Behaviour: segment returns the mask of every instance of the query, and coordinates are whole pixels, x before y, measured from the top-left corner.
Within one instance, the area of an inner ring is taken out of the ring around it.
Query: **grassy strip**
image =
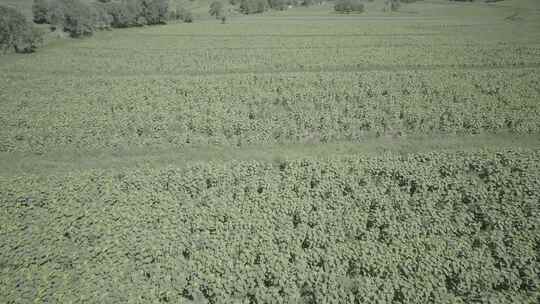
[[[133,148],[128,150],[60,151],[39,155],[31,153],[0,153],[0,172],[6,176],[10,176],[28,173],[45,175],[78,170],[134,167],[142,165],[158,167],[169,165],[184,165],[191,162],[204,162],[211,161],[218,162],[234,160],[254,160],[272,162],[284,159],[297,159],[305,157],[315,157],[319,158],[357,154],[372,155],[388,152],[403,154],[434,151],[471,151],[483,148],[489,149],[508,148],[525,148],[536,149],[540,148],[540,136],[536,134],[530,135],[508,134],[480,134],[467,136],[447,135],[404,137],[393,138],[389,137],[371,138],[359,143],[341,142],[322,144],[300,144],[257,146],[248,146],[239,148],[214,146],[188,147],[181,149],[149,149]]]

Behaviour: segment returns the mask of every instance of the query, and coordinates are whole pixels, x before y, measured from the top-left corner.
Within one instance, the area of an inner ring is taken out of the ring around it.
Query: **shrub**
[[[386,0],[385,4],[384,11],[395,11],[399,10],[400,6],[401,6],[400,1],[401,0]]]
[[[17,39],[15,45],[14,43],[14,48],[17,53],[31,53],[35,52],[38,47],[43,43],[43,32],[37,28],[29,24],[23,33]]]
[[[47,10],[46,19],[46,23],[51,25],[51,28],[54,30],[58,25],[58,27],[62,27],[65,17],[65,13],[66,9],[65,4],[65,0],[54,0],[50,2]]]
[[[114,2],[107,5],[106,9],[108,14],[113,18],[111,23],[112,27],[121,28],[132,26],[134,25],[136,20],[137,16],[135,9],[131,6],[125,3],[118,3]]]
[[[77,37],[88,36],[92,35],[95,29],[95,24],[91,8],[87,5],[77,0],[61,0],[65,2],[64,9],[63,30],[69,33],[71,37]]]
[[[268,0],[268,4],[270,8],[277,10],[286,10],[288,6],[288,4],[286,0]]]
[[[42,24],[47,22],[47,14],[49,6],[49,4],[47,0],[34,0],[32,7],[33,16],[33,20],[35,23]]]
[[[267,8],[268,4],[266,0],[241,0],[240,5],[240,11],[245,14],[251,14],[260,13],[264,12]]]
[[[335,5],[333,9],[337,12],[344,13],[349,13],[354,12],[359,13],[364,12],[364,4],[362,3],[358,0],[338,0]]]
[[[168,0],[137,0],[140,9],[140,13],[139,17],[143,17],[146,19],[146,23],[150,25],[155,24],[162,24],[166,23],[167,14],[168,10]]]
[[[123,27],[159,24],[165,23],[168,16],[168,0],[134,0],[112,1],[104,0],[95,2],[90,5],[86,4],[80,0],[51,0],[47,2],[46,0],[36,0],[34,6],[34,19],[42,23],[46,23],[51,24],[51,28],[61,27],[64,31],[69,32],[72,37],[77,37],[91,35],[95,29],[108,29],[112,27],[122,28]]]
[[[224,11],[223,3],[220,1],[213,1],[210,5],[209,10],[209,14],[217,19],[219,19],[222,15],[223,17],[223,9]]]
[[[175,14],[175,19],[180,20],[186,23],[192,23],[194,20],[192,12],[185,8],[181,6],[180,6],[177,10]]]
[[[3,53],[12,50],[18,53],[30,53],[35,51],[38,46],[42,43],[42,33],[28,22],[23,14],[12,8],[0,6],[0,49]]]
[[[43,3],[35,1],[34,20],[50,24],[52,30],[59,28],[68,33],[73,37],[91,36],[96,27],[100,28],[105,27],[110,24],[110,18],[104,9],[99,9],[98,4],[91,6],[86,4],[79,0],[54,0],[47,3],[46,8],[44,8]]]
[[[400,0],[391,0],[390,3],[390,7],[391,11],[397,11],[400,7],[401,5]]]
[[[95,27],[97,29],[110,29],[112,25],[113,21],[113,17],[109,14],[107,7],[107,5],[100,2],[93,3],[92,10],[92,11]]]

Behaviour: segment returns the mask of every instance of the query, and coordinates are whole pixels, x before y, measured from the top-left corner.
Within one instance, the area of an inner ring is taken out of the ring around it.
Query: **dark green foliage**
[[[108,4],[107,7],[108,12],[112,17],[112,27],[123,27],[147,25],[165,24],[168,16],[168,0],[125,0],[121,2],[113,2]]]
[[[239,1],[235,0],[230,2],[231,4],[240,2],[240,11],[245,14],[250,14],[261,13],[269,9],[280,10],[284,10],[288,8],[288,4],[289,5],[295,4],[289,0],[241,0]]]
[[[111,25],[114,27],[124,27],[148,25],[164,24],[169,16],[169,5],[167,0],[125,0],[121,2],[112,2],[107,5],[107,10],[112,19]]]
[[[47,14],[49,6],[48,0],[34,0],[32,7],[33,17],[33,21],[36,23],[40,24],[47,23]]]
[[[390,3],[390,7],[391,11],[395,11],[399,10],[399,9],[401,6],[400,0],[391,0]]]
[[[40,22],[50,24],[53,30],[59,28],[70,34],[71,37],[91,36],[96,27],[101,28],[107,27],[102,23],[106,23],[108,19],[104,10],[97,10],[97,4],[93,6],[88,5],[80,0],[50,0],[45,10],[40,4],[39,10],[34,10],[34,20],[39,20]],[[47,17],[43,17],[44,11],[46,11],[45,16]]]
[[[5,53],[5,52],[14,51],[18,53],[30,53],[35,51],[42,42],[42,33],[28,22],[23,14],[12,8],[0,6],[0,52]]]
[[[540,242],[539,202],[540,198],[540,151],[523,150],[416,154],[405,156],[355,157],[282,161],[274,164],[252,161],[221,164],[191,164],[185,168],[139,169],[74,173],[67,176],[0,178],[1,227],[0,258],[1,271],[0,292],[5,302],[100,303],[257,303],[537,303],[540,287],[538,249]]]
[[[265,11],[268,7],[268,3],[267,0],[241,0],[240,3],[240,11],[245,14],[250,14],[261,13]]]
[[[217,19],[220,19],[224,14],[224,7],[222,2],[220,1],[214,1],[210,4],[209,9],[209,14]]]
[[[111,23],[112,27],[121,28],[133,26],[136,24],[137,14],[137,10],[132,3],[134,2],[128,2],[120,3],[114,2],[107,5],[107,10],[108,14],[113,18]]]
[[[63,25],[65,17],[66,5],[66,1],[64,0],[51,0],[48,7],[47,14],[46,23],[51,25],[51,27],[54,31],[57,27],[63,28]]]
[[[166,21],[168,10],[168,0],[139,0],[139,5],[140,11],[138,17],[143,17],[148,25],[164,24]]]
[[[268,6],[273,9],[276,10],[286,10],[288,6],[288,1],[286,0],[268,0]]]
[[[192,23],[194,20],[192,12],[182,6],[178,7],[175,13],[175,19],[180,20],[186,23]]]
[[[90,36],[94,33],[96,23],[90,7],[82,2],[77,0],[61,0],[65,3],[64,6],[65,9],[63,13],[64,18],[63,23],[63,29],[70,34],[71,37],[76,37]]]
[[[51,24],[52,29],[59,27],[65,31],[70,33],[72,37],[90,36],[95,29],[108,29],[111,27],[124,27],[148,25],[161,24],[165,23],[168,16],[168,0],[133,0],[111,1],[100,1],[88,4],[79,0],[39,0],[34,6],[34,19],[39,22]],[[186,20],[190,19],[186,15]]]
[[[304,6],[310,6],[315,4],[319,4],[323,1],[319,0],[303,0],[299,2],[299,5]],[[295,4],[294,2],[291,4]]]
[[[107,4],[96,2],[97,3],[93,3],[91,7],[94,21],[95,28],[100,30],[105,29],[110,29],[112,25],[113,21],[113,18],[109,13]]]
[[[36,51],[39,46],[43,44],[43,32],[37,28],[29,24],[22,34],[17,39],[15,45],[14,43],[14,48],[17,53],[32,53]]]
[[[387,11],[398,11],[401,6],[400,0],[386,0],[384,10]]]
[[[335,3],[334,8],[335,12],[345,13],[349,13],[353,12],[360,13],[364,12],[364,4],[359,1],[361,0],[339,0]]]

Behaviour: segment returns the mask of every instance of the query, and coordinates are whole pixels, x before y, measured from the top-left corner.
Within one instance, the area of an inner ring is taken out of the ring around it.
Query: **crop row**
[[[465,71],[451,70],[430,71],[298,73],[252,74],[181,77],[160,76],[156,77],[104,78],[22,77],[14,75],[4,76],[0,82],[0,97],[3,101],[3,112],[0,116],[0,151],[46,152],[57,148],[92,149],[143,146],[180,147],[211,144],[230,146],[257,144],[327,142],[340,140],[359,141],[368,136],[404,136],[409,134],[464,133],[511,131],[519,133],[532,133],[540,131],[540,105],[538,99],[540,81],[538,69],[478,70]],[[33,81],[35,86],[27,87],[28,81]]]
[[[385,47],[346,48],[264,49],[183,49],[173,49],[149,52],[143,49],[139,52],[129,50],[129,57],[125,55],[128,50],[100,49],[99,45],[92,49],[73,48],[68,51],[62,49],[43,53],[39,56],[16,62],[6,68],[6,72],[24,72],[30,74],[78,73],[104,76],[109,75],[156,74],[156,73],[185,75],[200,72],[229,72],[251,70],[273,72],[291,69],[320,69],[340,67],[345,68],[352,66],[390,65],[396,67],[416,65],[420,67],[434,65],[451,65],[458,66],[467,65],[484,66],[537,64],[540,57],[540,46],[490,46],[482,47],[474,46],[448,47],[433,45],[429,46],[402,47],[398,49]],[[42,63],[46,63],[47,68],[43,68]]]
[[[531,150],[496,151],[414,154],[409,156],[383,155],[374,158],[355,156],[325,159],[284,160],[273,163],[248,161],[219,164],[192,164],[185,168],[106,170],[72,173],[67,176],[0,178],[0,229],[2,233],[0,245],[0,297],[7,303],[47,302],[134,303],[300,303],[535,303],[539,298],[540,194],[540,152]]]

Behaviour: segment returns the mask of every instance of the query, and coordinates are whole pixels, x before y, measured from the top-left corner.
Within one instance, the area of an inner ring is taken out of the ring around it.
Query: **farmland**
[[[0,60],[0,302],[13,303],[447,303],[536,303],[540,298],[540,8],[536,1],[508,0],[493,4],[423,1],[405,5],[397,12],[381,12],[379,1],[366,2],[366,14],[333,14],[331,4],[231,17],[225,23],[202,17],[194,23],[132,28],[98,32],[88,39],[56,39],[31,55],[6,54]],[[22,1],[15,4],[26,10],[31,6]],[[194,3],[200,17],[205,11]]]

